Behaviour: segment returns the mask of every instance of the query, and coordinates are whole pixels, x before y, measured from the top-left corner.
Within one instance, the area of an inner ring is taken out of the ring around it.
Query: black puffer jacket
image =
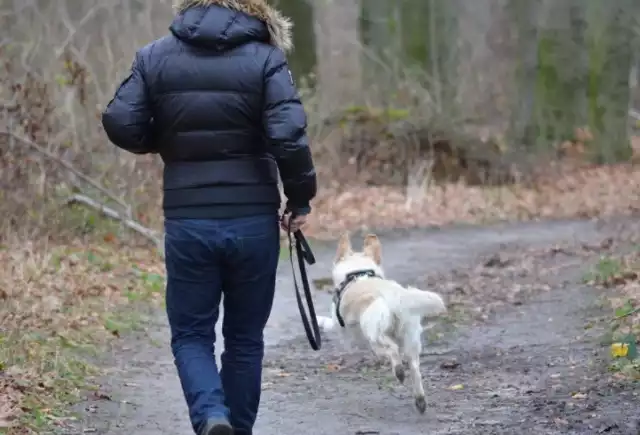
[[[129,76],[122,83],[103,114],[102,122],[109,139],[118,147],[137,154],[159,153],[165,163],[164,178],[164,211],[167,218],[224,218],[276,212],[280,204],[277,182],[278,169],[283,182],[288,208],[301,213],[308,212],[310,200],[316,195],[316,177],[306,134],[306,116],[293,82],[284,53],[291,46],[290,23],[262,0],[184,0],[170,28],[171,34],[152,43],[138,51]]]

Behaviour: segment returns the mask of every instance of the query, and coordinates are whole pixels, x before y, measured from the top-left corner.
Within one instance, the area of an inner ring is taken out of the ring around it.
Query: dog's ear
[[[374,234],[370,234],[365,237],[364,242],[364,246],[363,250],[364,254],[374,260],[376,264],[380,265],[382,261],[382,249],[381,244],[378,237]]]
[[[338,245],[335,261],[336,262],[343,260],[347,256],[352,253],[352,248],[349,233],[345,231],[340,238]]]

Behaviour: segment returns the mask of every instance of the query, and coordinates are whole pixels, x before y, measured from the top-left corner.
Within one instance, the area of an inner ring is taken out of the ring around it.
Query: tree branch
[[[124,226],[141,235],[155,244],[160,253],[164,256],[163,241],[161,238],[157,237],[157,232],[140,224],[140,223],[126,217],[119,213],[115,210],[87,196],[79,194],[76,194],[67,199],[66,205],[79,204],[86,206],[98,211],[105,216],[121,222]]]
[[[115,202],[126,210],[130,208],[120,197],[103,186],[98,182],[75,168],[72,164],[56,155],[33,141],[27,138],[8,131],[0,131],[0,135],[5,135],[11,139],[15,140],[29,146],[30,147],[81,179],[85,182],[90,185]]]

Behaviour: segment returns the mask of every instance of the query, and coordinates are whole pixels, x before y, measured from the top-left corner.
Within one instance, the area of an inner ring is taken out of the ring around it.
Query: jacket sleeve
[[[137,154],[145,154],[155,151],[152,139],[152,112],[143,72],[140,54],[138,53],[132,65],[130,73],[119,86],[102,115],[102,123],[109,140],[115,145],[127,151]]]
[[[269,152],[274,156],[277,163],[287,200],[287,208],[294,213],[303,214],[310,212],[310,201],[315,197],[317,190],[316,174],[310,150],[306,131],[307,127],[307,117],[294,83],[284,53],[279,49],[273,49],[266,63],[265,74],[264,124]]]

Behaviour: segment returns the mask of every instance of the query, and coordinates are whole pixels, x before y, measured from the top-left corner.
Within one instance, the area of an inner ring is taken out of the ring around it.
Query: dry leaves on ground
[[[517,306],[525,304],[530,297],[555,288],[578,284],[586,270],[582,270],[589,261],[611,252],[618,248],[618,241],[628,242],[625,237],[627,231],[638,231],[625,224],[625,229],[620,229],[621,240],[616,241],[610,237],[595,244],[586,244],[567,242],[543,248],[535,248],[521,249],[516,246],[506,246],[499,252],[482,259],[475,267],[463,270],[455,270],[447,274],[426,277],[426,285],[431,288],[436,288],[446,296],[448,303],[454,313],[458,313],[461,319],[483,321],[506,305]],[[568,270],[579,275],[574,283],[566,280]]]
[[[27,430],[30,414],[56,411],[56,405],[63,405],[79,392],[78,387],[86,376],[92,372],[82,354],[118,334],[118,328],[126,326],[126,306],[140,299],[160,300],[164,286],[162,281],[163,266],[148,250],[136,250],[114,245],[89,245],[79,241],[60,246],[48,246],[46,242],[16,242],[0,247],[0,300],[0,399],[9,400],[8,404],[0,401],[0,422],[20,420],[24,431],[13,428],[11,433],[37,433],[36,429]]]
[[[530,250],[520,251],[506,248],[503,252],[488,257],[475,267],[464,270],[455,270],[444,275],[435,275],[426,277],[426,288],[435,288],[446,297],[450,317],[453,323],[471,321],[483,322],[498,310],[507,305],[516,306],[524,304],[532,295],[550,290],[555,283],[553,278],[558,270],[567,264],[572,264],[576,261],[568,257],[558,262],[553,260],[558,268],[549,268],[549,261],[554,255],[548,250]]]
[[[7,431],[16,425],[19,412],[19,407],[21,394],[15,384],[15,382],[6,375],[0,367],[0,433]]]
[[[429,186],[420,201],[409,201],[404,189],[390,187],[354,186],[321,190],[313,205],[314,209],[308,220],[307,233],[318,238],[334,238],[344,230],[364,230],[385,228],[442,225],[453,223],[484,223],[501,220],[518,221],[546,218],[572,218],[601,217],[630,214],[640,210],[640,167],[632,165],[622,164],[568,170],[560,175],[549,175],[533,187],[521,185],[497,187],[468,186],[462,183]]]

